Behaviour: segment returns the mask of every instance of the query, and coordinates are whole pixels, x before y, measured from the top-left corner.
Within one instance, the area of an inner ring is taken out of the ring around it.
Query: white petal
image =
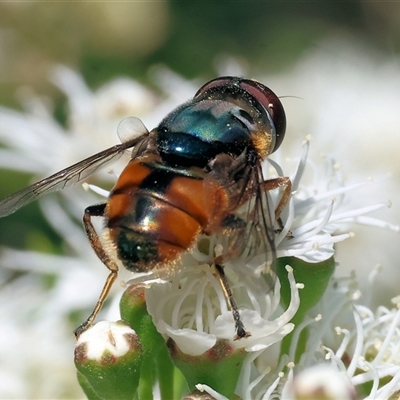
[[[231,343],[237,348],[245,348],[246,351],[251,352],[260,350],[266,348],[280,340],[293,330],[293,324],[287,324],[282,327],[275,321],[270,321],[263,319],[255,310],[244,310],[240,312],[243,323],[247,331],[251,333],[249,337],[234,341]],[[230,312],[226,312],[216,318],[214,332],[217,337],[225,339],[232,340],[235,329],[232,315]]]
[[[172,339],[173,339],[183,353],[194,356],[199,356],[211,348],[215,345],[217,339],[215,335],[184,328],[185,329],[174,329],[163,321],[159,320],[157,324],[157,330],[161,333],[165,333]]]

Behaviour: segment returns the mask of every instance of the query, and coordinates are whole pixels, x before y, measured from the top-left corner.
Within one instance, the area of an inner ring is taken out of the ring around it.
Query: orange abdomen
[[[127,269],[139,272],[143,272],[167,266],[178,259],[182,253],[190,249],[199,233],[204,232],[210,233],[217,230],[222,219],[226,217],[228,198],[226,191],[216,182],[185,171],[180,171],[155,161],[154,157],[143,157],[131,161],[122,173],[110,194],[109,200],[106,211],[107,217],[107,225],[109,229],[111,238],[116,246],[119,257]]]

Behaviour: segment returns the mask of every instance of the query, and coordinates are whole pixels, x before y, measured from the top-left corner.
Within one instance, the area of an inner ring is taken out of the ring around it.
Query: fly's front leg
[[[90,206],[85,209],[83,220],[85,230],[90,243],[97,256],[105,265],[110,271],[110,272],[104,285],[98,300],[92,312],[89,316],[74,332],[77,339],[80,335],[80,334],[89,328],[93,323],[103,304],[107,297],[112,285],[116,279],[118,274],[118,266],[105,250],[97,233],[92,223],[92,217],[104,217],[106,205],[106,203],[102,204]]]
[[[283,210],[286,206],[290,198],[291,193],[292,189],[292,184],[289,177],[280,177],[276,178],[267,180],[262,183],[262,190],[267,191],[273,190],[284,187],[283,193],[275,210],[275,220],[279,225],[282,230],[283,226],[280,216]]]

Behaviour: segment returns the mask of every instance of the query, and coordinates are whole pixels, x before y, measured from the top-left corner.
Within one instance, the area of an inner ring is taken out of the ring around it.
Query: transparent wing
[[[64,189],[84,180],[101,167],[115,162],[123,155],[124,151],[136,145],[147,138],[142,136],[125,141],[124,143],[111,147],[75,164],[21,190],[7,197],[0,202],[0,218],[13,213],[20,208],[35,200],[41,196],[52,192]]]
[[[275,211],[270,198],[270,195],[263,185],[264,182],[262,173],[261,166],[257,166],[254,171],[254,189],[255,193],[254,202],[254,208],[251,213],[254,217],[249,219],[250,237],[255,236],[255,245],[261,247],[265,257],[266,266],[264,272],[274,274],[276,257],[275,240]]]

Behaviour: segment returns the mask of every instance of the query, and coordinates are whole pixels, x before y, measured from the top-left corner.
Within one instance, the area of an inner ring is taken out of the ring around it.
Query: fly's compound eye
[[[274,147],[271,152],[271,153],[277,150],[280,146],[284,138],[286,129],[286,118],[283,106],[278,97],[273,91],[261,83],[253,80],[227,76],[214,79],[203,85],[197,92],[194,98],[198,97],[206,92],[214,93],[218,91],[224,92],[229,90],[236,91],[240,89],[252,97],[268,114],[274,126],[276,135]]]
[[[234,81],[240,81],[240,78],[231,77],[227,76],[229,77],[220,77],[212,80],[204,84],[196,93],[194,97],[195,98],[210,90],[224,90],[231,86]]]
[[[275,145],[272,152],[276,151],[280,146],[284,138],[286,129],[286,118],[283,106],[277,95],[272,90],[260,83],[252,80],[242,79],[240,82],[240,86],[255,99],[267,111],[271,118],[275,128],[276,137],[275,140]]]

